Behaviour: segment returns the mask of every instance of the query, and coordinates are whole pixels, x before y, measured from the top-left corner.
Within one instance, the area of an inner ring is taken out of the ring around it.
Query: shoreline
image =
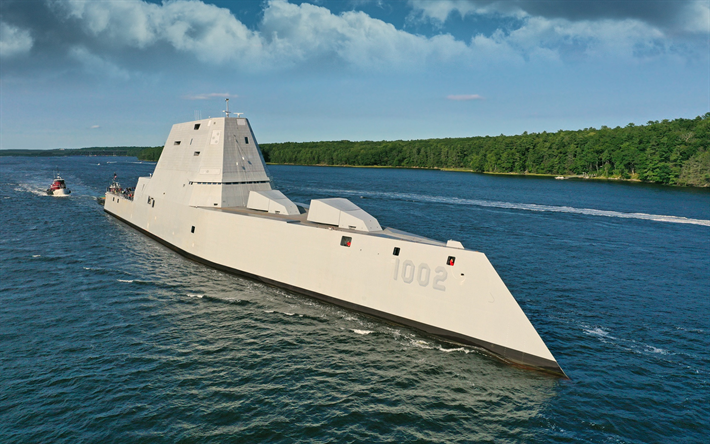
[[[369,165],[340,165],[318,164],[305,164],[283,163],[266,162],[267,165],[303,166],[324,167],[364,168],[402,169],[421,170],[453,172],[457,172],[505,176],[515,176],[549,178],[563,177],[563,180],[593,180],[655,185],[677,188],[702,189],[708,189],[710,186],[699,186],[672,184],[668,184],[644,181],[636,178],[630,178],[626,179],[618,177],[571,175],[532,173],[498,172],[479,172],[463,168],[436,168],[397,166]]]
[[[572,175],[533,173],[497,172],[479,172],[464,168],[449,168],[445,167],[433,168],[410,166],[366,165],[345,165],[284,163],[264,162],[269,165],[303,166],[326,167],[365,168],[400,169],[453,172],[457,172],[505,176],[515,176],[549,178],[563,177],[563,180],[594,180],[646,184],[663,186],[675,188],[704,189],[710,189],[710,185],[702,186],[672,184],[644,181],[634,178],[625,179],[618,177]],[[12,154],[3,157],[72,157],[76,156],[81,157],[135,157],[142,162],[150,162],[157,163],[157,161],[140,159],[139,157],[113,154],[71,154],[47,156]]]

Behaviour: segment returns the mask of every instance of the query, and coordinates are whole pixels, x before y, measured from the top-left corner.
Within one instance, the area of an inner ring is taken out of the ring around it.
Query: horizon
[[[546,133],[553,134],[561,132],[575,132],[589,130],[595,130],[599,131],[605,128],[610,129],[624,128],[630,125],[639,126],[646,126],[652,123],[662,123],[666,121],[670,122],[678,119],[693,120],[697,118],[706,118],[710,111],[704,115],[687,118],[681,117],[674,119],[667,119],[651,121],[637,125],[631,122],[623,126],[619,125],[612,127],[605,125],[598,127],[587,127],[576,129],[560,129],[556,131],[549,131],[531,132],[525,131],[515,134],[508,134],[473,136],[443,137],[439,137],[423,139],[364,139],[356,140],[344,139],[291,141],[275,142],[258,142],[259,145],[277,144],[286,143],[312,143],[343,142],[343,141],[355,143],[362,142],[392,142],[401,141],[406,142],[424,140],[464,139],[482,137],[512,137],[528,135],[533,135]],[[77,150],[123,148],[147,148],[164,147],[164,143],[156,145],[125,145],[99,146],[39,148],[0,148],[0,150],[9,151],[38,151],[61,150]],[[187,121],[182,123],[188,123],[191,121]]]

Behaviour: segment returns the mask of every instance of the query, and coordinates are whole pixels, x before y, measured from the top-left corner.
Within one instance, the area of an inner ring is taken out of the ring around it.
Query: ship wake
[[[312,189],[316,191],[345,195],[355,195],[386,199],[394,199],[418,202],[424,202],[485,207],[542,212],[565,213],[604,217],[645,220],[659,222],[700,225],[710,227],[710,220],[690,218],[678,216],[642,213],[631,213],[607,210],[536,204],[520,203],[474,199],[466,199],[444,196],[434,196],[411,193],[406,193],[326,189]]]

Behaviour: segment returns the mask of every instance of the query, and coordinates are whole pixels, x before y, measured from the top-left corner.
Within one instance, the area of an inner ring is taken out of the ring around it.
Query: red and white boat
[[[67,196],[71,194],[71,190],[66,187],[65,180],[61,178],[61,176],[57,173],[55,173],[55,177],[53,182],[50,187],[46,190],[47,194],[57,197]]]

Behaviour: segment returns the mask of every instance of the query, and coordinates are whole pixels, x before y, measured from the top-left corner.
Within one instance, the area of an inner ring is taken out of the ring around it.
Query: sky
[[[198,0],[1,0],[0,5],[0,149],[75,148],[97,146],[162,146],[173,124],[222,115],[228,97],[230,110],[248,116],[259,142],[342,140],[389,140],[479,136],[622,126],[663,119],[692,118],[710,112],[710,0],[313,0],[306,2],[291,0],[218,1]]]

